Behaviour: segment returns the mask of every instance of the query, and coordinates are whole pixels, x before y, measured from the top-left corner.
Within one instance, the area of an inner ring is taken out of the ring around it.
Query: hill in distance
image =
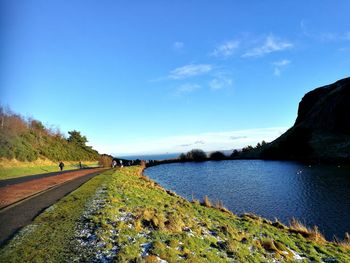
[[[245,153],[244,158],[250,157],[268,159],[286,159],[310,161],[345,163],[350,163],[350,78],[344,78],[332,84],[317,88],[309,92],[304,96],[299,104],[298,115],[294,125],[286,132],[274,141],[258,149]]]

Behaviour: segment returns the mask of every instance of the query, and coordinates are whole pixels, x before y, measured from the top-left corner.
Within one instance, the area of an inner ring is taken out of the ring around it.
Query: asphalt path
[[[64,183],[49,189],[36,195],[30,197],[12,205],[0,210],[0,246],[4,245],[15,233],[23,227],[33,222],[33,219],[39,214],[47,208],[52,205],[65,196],[76,189],[89,180],[95,176],[102,173],[104,171],[99,171],[78,178]]]
[[[55,176],[59,175],[76,171],[79,171],[79,169],[73,169],[75,170],[70,170],[53,172],[40,174],[31,175],[15,178],[0,180],[0,187],[9,186],[7,185],[12,185],[37,179],[53,176]],[[85,170],[90,169],[96,169],[94,168],[81,168]]]

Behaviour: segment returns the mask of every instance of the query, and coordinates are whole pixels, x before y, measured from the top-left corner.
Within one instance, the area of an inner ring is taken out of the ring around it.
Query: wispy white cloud
[[[254,48],[248,51],[241,56],[244,57],[259,57],[274,52],[281,51],[292,48],[293,44],[290,42],[280,40],[273,36],[271,35],[267,37],[262,45]]]
[[[181,95],[186,93],[190,93],[195,91],[201,88],[201,86],[197,84],[187,83],[184,84],[179,86],[176,91],[176,95]]]
[[[187,147],[185,148],[192,147],[198,147],[198,145],[202,145],[206,143],[205,142],[204,140],[199,140],[197,141],[196,141],[192,143],[187,143],[179,145],[181,147]]]
[[[303,35],[306,37],[317,40],[317,41],[326,42],[339,42],[346,41],[350,40],[350,31],[344,32],[318,32],[312,29],[304,19],[300,23],[300,27]]]
[[[249,145],[255,145],[263,140],[269,142],[275,139],[288,129],[285,127],[274,127],[268,128],[230,131],[222,132],[210,132],[197,134],[183,135],[153,139],[134,140],[120,144],[111,144],[102,146],[92,145],[101,152],[113,153],[121,155],[130,154],[146,154],[172,152],[185,152],[190,150],[193,148],[200,148],[205,151],[224,150],[240,148]]]
[[[232,56],[234,53],[238,48],[240,44],[241,43],[237,40],[230,40],[232,41],[228,41],[216,47],[213,52],[210,53],[210,55],[217,57],[221,57],[226,58]]]
[[[171,71],[169,75],[169,78],[174,79],[182,79],[195,76],[204,74],[209,72],[213,69],[212,65],[208,64],[190,64],[180,67],[177,68]]]
[[[209,82],[209,86],[211,90],[218,90],[231,87],[233,84],[233,80],[230,78],[222,75],[218,75]]]
[[[273,65],[278,66],[285,66],[291,63],[291,61],[286,59],[282,59],[284,60],[277,61],[273,63]]]
[[[284,59],[283,60],[277,61],[271,64],[275,65],[274,66],[274,75],[276,76],[280,76],[283,68],[290,64],[291,62],[290,60]]]
[[[179,41],[177,41],[173,43],[173,49],[176,50],[180,50],[184,48],[184,43]]]

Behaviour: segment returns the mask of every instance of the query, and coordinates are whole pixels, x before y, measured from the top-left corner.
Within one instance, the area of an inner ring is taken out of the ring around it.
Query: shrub
[[[216,152],[211,153],[209,158],[213,160],[224,160],[226,157],[223,153],[219,151],[214,151]]]
[[[186,154],[182,153],[181,153],[178,158],[178,159],[182,160],[186,160],[187,159]]]
[[[207,155],[206,154],[203,150],[198,149],[194,149],[190,151],[186,154],[186,159],[188,160],[199,161],[203,161],[207,159]]]
[[[240,152],[236,149],[232,152],[231,157],[238,157],[240,154]]]
[[[105,154],[104,154],[100,156],[99,161],[99,165],[105,167],[111,167],[113,158],[111,158],[113,157]]]

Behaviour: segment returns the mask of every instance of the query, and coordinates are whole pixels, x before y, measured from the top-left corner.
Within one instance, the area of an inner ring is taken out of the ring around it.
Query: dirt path
[[[94,169],[88,169],[76,170],[57,174],[57,172],[55,176],[48,176],[48,174],[44,174],[40,176],[42,178],[32,179],[28,178],[26,181],[15,184],[11,184],[0,187],[0,209],[1,209],[19,201],[33,195],[46,190],[50,188],[63,183],[98,171],[104,170],[100,168],[96,168]]]
[[[32,222],[33,219],[46,208],[55,203],[63,197],[79,187],[93,177],[105,170],[106,169],[97,168],[99,169],[91,169],[75,171],[71,173],[66,173],[53,178],[51,177],[37,179],[23,183],[8,186],[0,188],[0,193],[2,204],[9,204],[12,202],[16,202],[16,203],[0,210],[0,246],[10,238],[21,228]],[[28,196],[23,201],[22,199]]]

